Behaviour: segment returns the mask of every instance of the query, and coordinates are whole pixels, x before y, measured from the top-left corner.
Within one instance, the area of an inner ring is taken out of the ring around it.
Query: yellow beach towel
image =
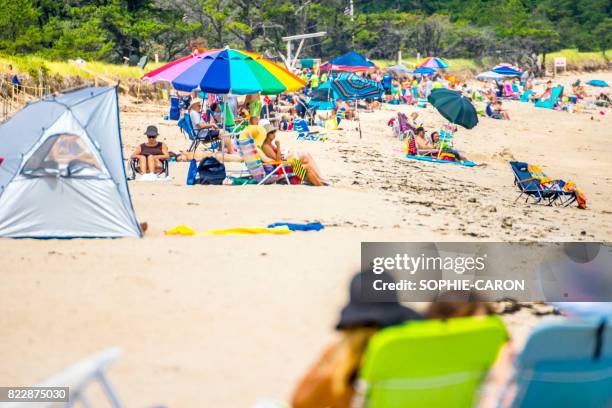
[[[285,227],[273,228],[247,227],[241,227],[224,229],[210,230],[199,232],[185,225],[180,225],[165,231],[165,235],[180,235],[184,236],[205,235],[225,235],[238,234],[243,235],[264,234],[286,235],[294,232]]]

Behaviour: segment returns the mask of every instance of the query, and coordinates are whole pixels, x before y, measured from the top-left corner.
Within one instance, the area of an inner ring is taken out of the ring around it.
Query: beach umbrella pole
[[[222,128],[222,132],[225,131],[226,126],[227,104],[227,94],[222,95],[223,109],[223,115]],[[224,164],[224,160],[225,142],[224,136],[220,131],[221,140],[222,160],[222,164]]]

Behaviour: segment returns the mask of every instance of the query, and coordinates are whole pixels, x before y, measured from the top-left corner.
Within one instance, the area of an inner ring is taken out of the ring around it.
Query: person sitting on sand
[[[163,170],[163,165],[162,160],[168,160],[170,156],[169,155],[167,146],[162,142],[158,142],[157,138],[159,134],[156,126],[149,125],[144,133],[147,137],[147,142],[143,143],[136,147],[131,157],[138,160],[137,172],[141,174],[150,173],[157,174]]]
[[[214,140],[218,140],[223,136],[226,152],[232,154],[236,152],[231,139],[228,135],[222,132],[216,122],[216,120],[213,114],[209,115],[208,122],[202,118],[201,111],[202,104],[198,99],[191,102],[189,109],[189,116],[194,130],[198,131],[204,129],[209,129],[203,141],[209,142]],[[217,111],[220,109],[217,103]],[[212,110],[212,105],[210,110],[214,113],[216,112]]]
[[[413,310],[400,304],[396,297],[385,302],[368,302],[364,300],[361,288],[362,273],[354,275],[350,285],[350,299],[347,305],[342,309],[339,321],[336,328],[340,333],[340,339],[324,349],[323,353],[300,381],[293,394],[291,406],[295,408],[319,408],[323,407],[344,408],[350,408],[355,392],[355,383],[362,360],[369,342],[373,335],[380,329],[415,320],[423,320],[422,316]],[[388,273],[383,273],[376,278],[386,283],[394,283],[393,278]]]
[[[281,147],[280,141],[275,140],[277,128],[273,124],[269,124],[264,127],[266,132],[266,137],[261,146],[262,152],[269,158],[276,161],[283,161],[293,159],[295,159],[299,161],[306,171],[306,177],[311,184],[315,186],[323,186],[327,184],[321,175],[317,165],[312,157],[309,153],[295,153],[287,152],[283,154]]]
[[[501,101],[496,100],[487,104],[486,109],[486,115],[492,119],[505,120],[509,120],[509,114],[503,110]]]

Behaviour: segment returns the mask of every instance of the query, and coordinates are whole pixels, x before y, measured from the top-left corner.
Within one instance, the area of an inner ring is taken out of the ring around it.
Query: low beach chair
[[[513,389],[514,395],[511,407],[597,408],[612,407],[612,326],[604,320],[595,320],[547,323],[539,326],[531,333],[522,352],[516,358],[512,380],[505,388],[501,396],[499,406],[507,406],[508,393]]]
[[[562,95],[563,91],[563,86],[558,86],[551,89],[551,97],[548,99],[544,101],[537,100],[535,103],[535,107],[551,109],[554,109],[556,103],[560,96]]]
[[[238,149],[244,161],[244,163],[252,178],[258,185],[271,184],[284,180],[287,184],[291,184],[290,179],[295,174],[286,172],[286,167],[292,163],[284,161],[265,163],[266,167],[268,165],[273,166],[272,170],[267,172],[257,150],[253,137],[243,137],[238,140]]]
[[[297,134],[296,140],[307,140],[314,141],[325,140],[327,139],[324,134],[321,134],[317,131],[311,131],[307,121],[303,119],[298,119],[293,121],[293,129]]]
[[[103,393],[108,400],[108,404],[102,406],[109,406],[113,408],[120,408],[124,407],[107,377],[107,373],[108,367],[120,356],[121,352],[118,348],[112,348],[88,357],[63,370],[63,371],[34,386],[37,387],[69,387],[69,402],[65,403],[50,402],[44,403],[29,403],[25,402],[0,404],[0,408],[34,407],[45,408],[53,408],[62,407],[67,408],[75,406],[93,407],[92,403],[87,397],[86,392],[90,389],[101,389]]]
[[[198,130],[194,129],[189,114],[185,113],[183,117],[178,121],[178,125],[181,130],[185,133],[192,142],[187,152],[195,152],[197,149],[200,143],[205,144],[210,144],[209,148],[215,148],[217,141],[207,138],[209,129],[200,129]]]
[[[413,137],[414,135],[415,129],[410,123],[407,117],[404,113],[398,112],[397,116],[398,132],[398,137],[400,140],[404,140],[408,137]]]
[[[534,175],[529,169],[530,166],[524,162],[511,161],[509,163],[515,177],[515,185],[519,188],[520,192],[519,196],[515,199],[516,203],[523,195],[527,196],[525,202],[529,202],[530,197],[534,204],[544,203],[548,205],[557,204],[566,207],[577,201],[577,193],[574,191],[565,191],[563,188],[565,181],[548,179],[544,173]],[[546,178],[549,180],[544,186],[541,182],[542,178]]]
[[[553,201],[557,198],[557,194],[553,190],[548,190],[542,187],[540,181],[532,176],[528,169],[528,164],[524,162],[510,161],[509,163],[515,177],[515,185],[519,188],[520,192],[519,196],[515,200],[516,203],[521,197],[526,196],[525,202],[529,202],[530,197],[535,205],[544,201],[548,205],[552,205]]]
[[[358,394],[363,397],[365,408],[413,408],[428,407],[463,408],[475,406],[478,388],[496,359],[503,344],[507,341],[508,335],[502,320],[496,316],[479,317],[454,318],[444,321],[440,320],[414,321],[382,330],[373,336],[367,348],[359,375]]]
[[[528,102],[530,101],[530,97],[533,93],[533,90],[529,89],[524,92],[523,93],[520,98],[520,102]]]
[[[129,166],[127,174],[127,180],[135,180],[138,173],[138,167],[139,163],[138,159],[128,158]],[[163,167],[161,171],[155,174],[159,176],[163,174],[165,178],[169,177],[169,160],[162,160]]]

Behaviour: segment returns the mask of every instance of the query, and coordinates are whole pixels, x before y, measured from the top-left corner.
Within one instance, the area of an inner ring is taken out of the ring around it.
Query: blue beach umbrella
[[[332,89],[337,93],[338,97],[344,100],[355,100],[371,98],[380,98],[384,92],[382,85],[378,82],[366,79],[351,73],[343,73],[334,79],[331,83]]]
[[[519,76],[523,73],[509,66],[507,66],[501,65],[503,66],[498,66],[492,69],[491,72],[506,76]]]
[[[425,75],[429,75],[433,74],[437,72],[436,69],[432,68],[424,67],[418,67],[420,68],[416,68],[413,72],[415,74]]]

